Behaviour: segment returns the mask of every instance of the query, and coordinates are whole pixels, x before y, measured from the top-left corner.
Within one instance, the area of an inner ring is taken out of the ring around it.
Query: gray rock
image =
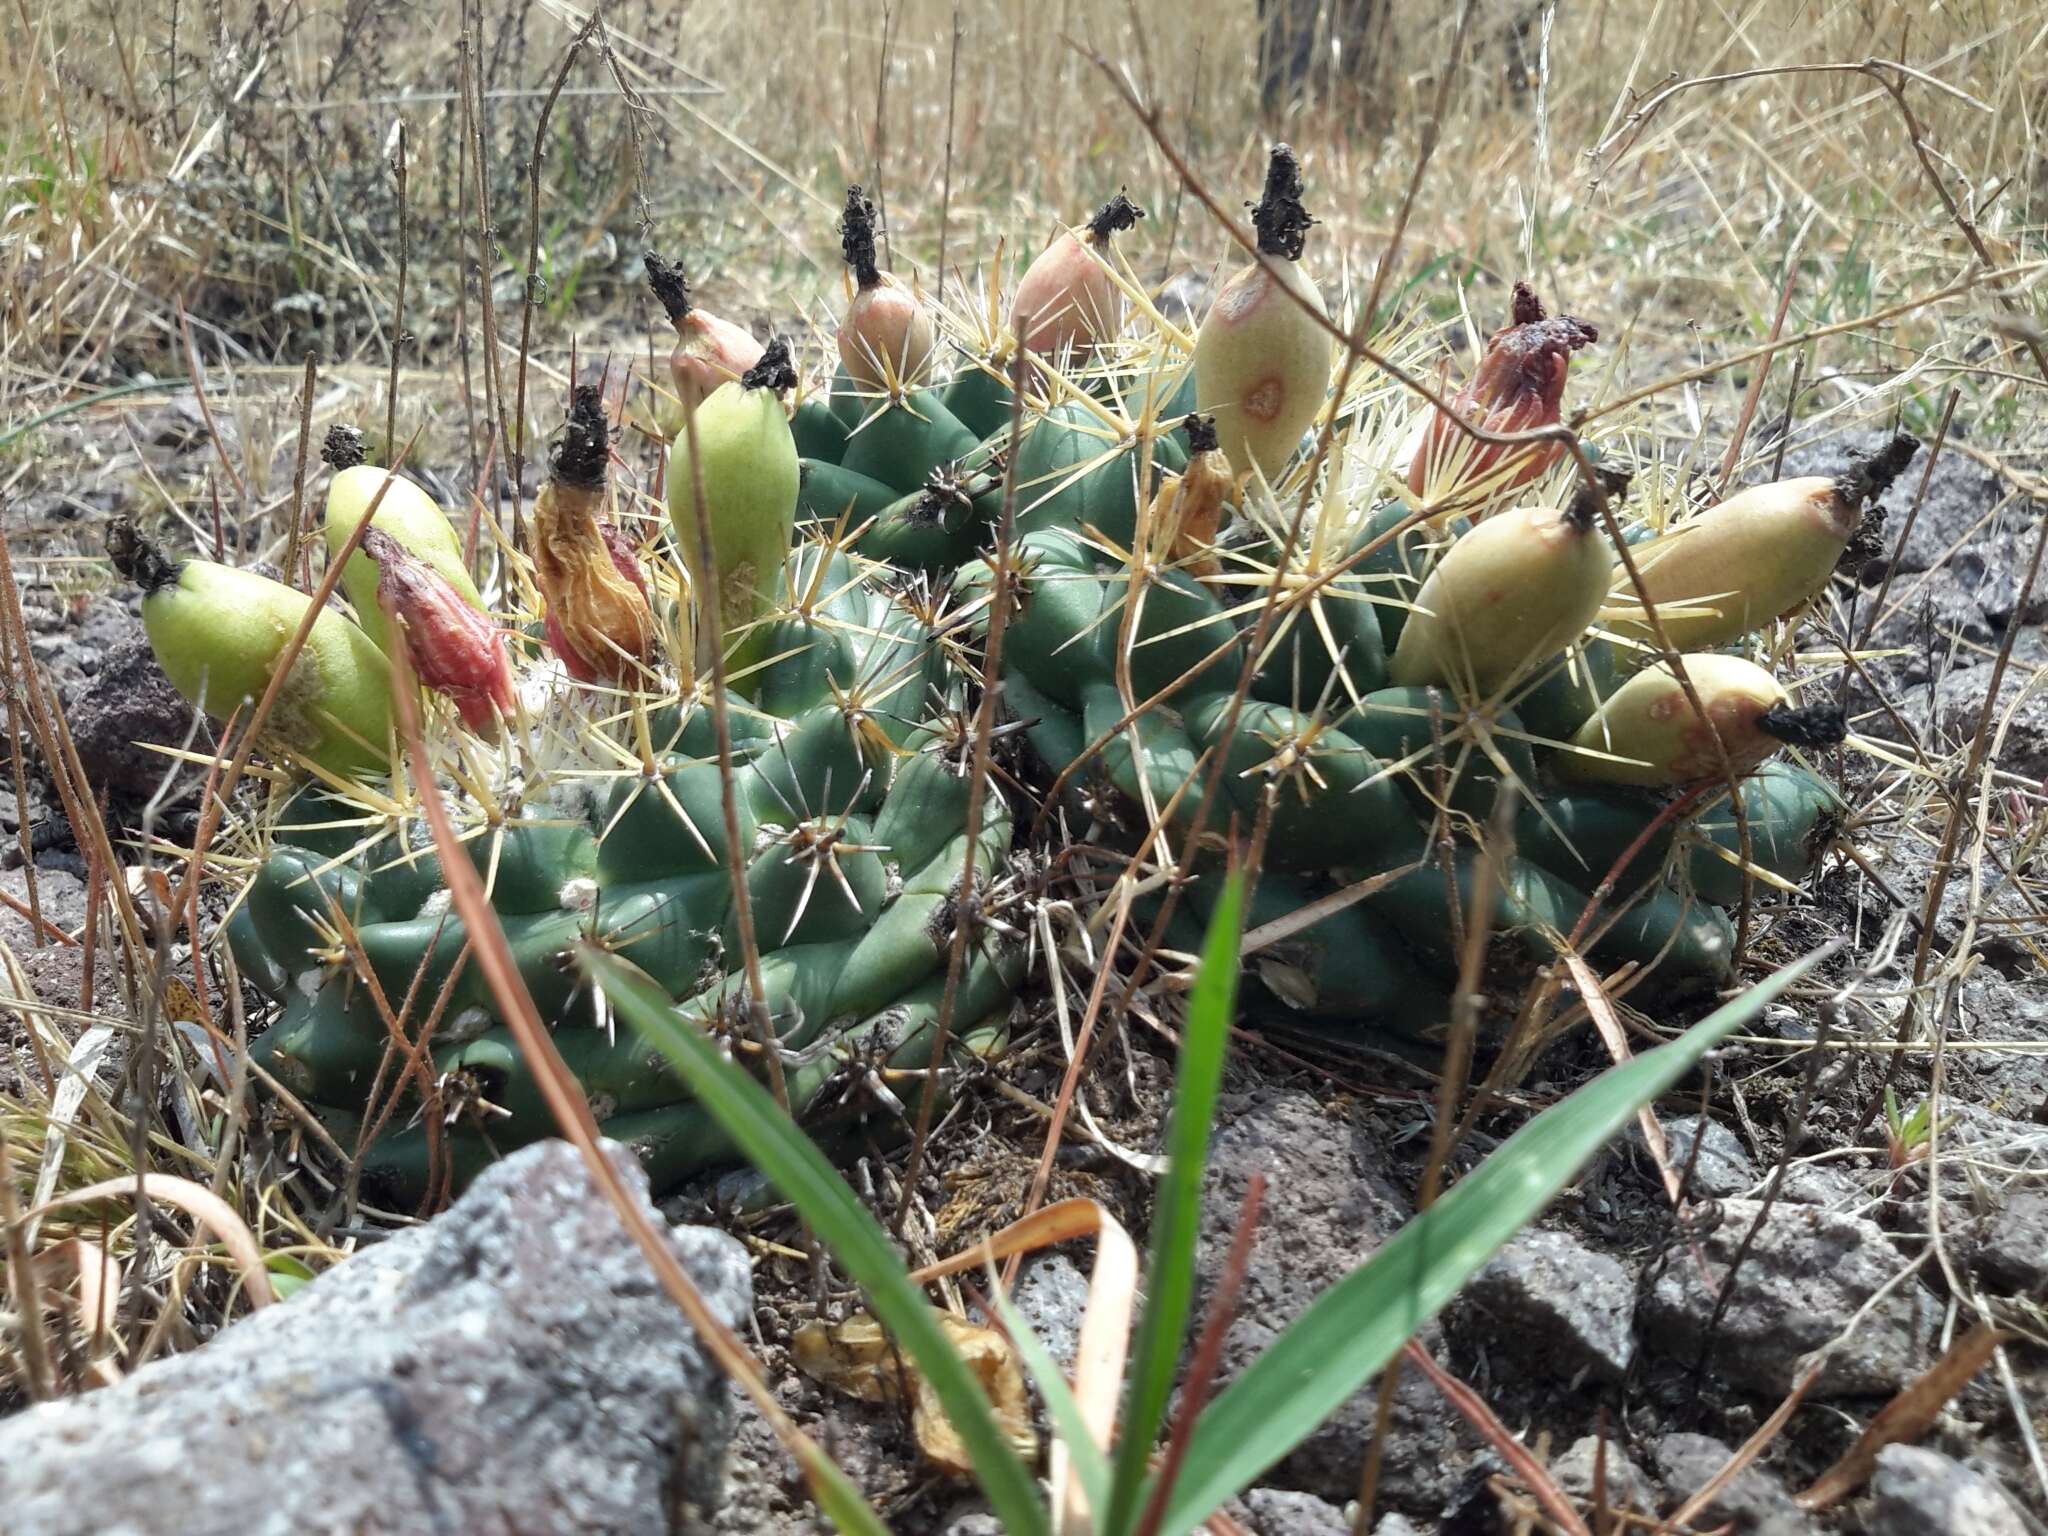
[[[1712,1364],[1730,1380],[1774,1396],[1785,1393],[1810,1362],[1802,1357],[1837,1338],[1869,1299],[1898,1275],[1905,1262],[1874,1221],[1779,1201],[1744,1260],[1715,1340]],[[1646,1347],[1688,1361],[1698,1353],[1715,1310],[1717,1291],[1762,1202],[1734,1199],[1723,1204],[1723,1221],[1701,1241],[1711,1278],[1711,1289],[1684,1241],[1667,1253],[1662,1272],[1638,1309],[1638,1335]],[[1894,1288],[1836,1347],[1809,1396],[1820,1398],[1894,1392],[1931,1360],[1927,1344],[1937,1311],[1921,1287],[1908,1283]]]
[[[1422,1530],[1403,1514],[1396,1512],[1390,1512],[1383,1517],[1374,1528],[1373,1536],[1423,1536]]]
[[[1244,1370],[1317,1296],[1370,1256],[1410,1215],[1409,1201],[1363,1117],[1326,1110],[1313,1096],[1297,1089],[1267,1088],[1221,1101],[1206,1185],[1197,1269],[1205,1290],[1220,1272],[1253,1171],[1268,1174],[1264,1208],[1232,1324],[1226,1335],[1217,1389]],[[1419,1373],[1405,1370],[1401,1378],[1383,1462],[1382,1497],[1387,1507],[1418,1513],[1434,1512],[1458,1467],[1452,1416]],[[1376,1388],[1370,1384],[1348,1400],[1267,1476],[1271,1484],[1308,1491],[1337,1503],[1353,1498],[1375,1418]],[[1436,1348],[1442,1333],[1433,1322],[1420,1332],[1425,1347]]]
[[[1817,1529],[1776,1478],[1753,1462],[1731,1479],[1708,1503],[1694,1527],[1705,1530],[1717,1524],[1732,1523],[1736,1531],[1751,1536],[1806,1536]],[[1652,1447],[1652,1458],[1670,1496],[1670,1509],[1675,1509],[1708,1483],[1732,1458],[1728,1447],[1711,1437],[1690,1433],[1670,1433],[1658,1439]]]
[[[944,1536],[1003,1536],[1002,1524],[995,1515],[984,1510],[974,1510],[958,1516],[944,1526]]]
[[[1989,717],[1991,730],[2005,733],[1998,764],[2005,771],[2031,779],[2048,778],[2048,696],[2029,686],[2032,668],[2011,664],[2003,675]],[[1995,669],[1988,661],[1982,665],[1952,669],[1940,677],[1934,689],[1936,723],[1944,740],[1959,744],[1969,741],[1979,730]]]
[[[1656,1499],[1652,1482],[1617,1443],[1610,1440],[1599,1463],[1606,1505],[1611,1511],[1631,1510],[1646,1513],[1655,1511]],[[1594,1497],[1596,1460],[1600,1450],[1597,1437],[1586,1436],[1575,1443],[1548,1468],[1553,1479],[1564,1493],[1591,1506]]]
[[[1303,1492],[1274,1489],[1254,1489],[1243,1495],[1242,1503],[1258,1536],[1348,1536],[1351,1524],[1341,1508],[1321,1498]]]
[[[1584,1370],[1609,1381],[1624,1379],[1635,1354],[1631,1326],[1635,1300],[1633,1279],[1620,1261],[1590,1249],[1566,1231],[1529,1230],[1509,1243],[1473,1277],[1465,1292],[1467,1302],[1506,1326],[1488,1334],[1494,1348],[1523,1364],[1570,1377]]]
[[[546,1141],[491,1167],[449,1213],[357,1254],[289,1301],[242,1319],[199,1350],[147,1366],[115,1388],[31,1409],[0,1425],[0,1502],[9,1536],[356,1533],[663,1533],[692,1524],[717,1501],[731,1413],[725,1382],[568,1145]],[[751,1305],[746,1252],[724,1233],[683,1227],[670,1238],[715,1315],[736,1327]],[[650,1216],[638,1162],[616,1147],[611,1153]]]
[[[2048,1269],[2048,1189],[2034,1188],[2022,1190],[1974,1226],[1966,1241],[1970,1259],[1983,1278],[1998,1289],[2017,1292],[2034,1288]]]
[[[1840,1164],[1795,1162],[1787,1167],[1778,1193],[1781,1200],[1842,1210],[1856,1206],[1869,1196],[1869,1180],[1867,1176]]]
[[[1757,1183],[1757,1174],[1751,1157],[1734,1131],[1716,1120],[1684,1115],[1664,1122],[1669,1161],[1674,1172],[1683,1174],[1692,1158],[1691,1194],[1696,1198],[1727,1198],[1745,1193]],[[1640,1127],[1631,1131],[1636,1143],[1641,1144]],[[1695,1138],[1701,1140],[1696,1160],[1692,1150]]]
[[[1050,1252],[1028,1261],[1010,1298],[1055,1362],[1065,1369],[1072,1366],[1078,1346],[1078,1338],[1089,1289],[1088,1275],[1064,1253]]]
[[[1213,301],[1214,286],[1211,274],[1188,267],[1179,272],[1163,286],[1156,301],[1160,313],[1174,324],[1189,328],[1199,325]]]
[[[123,629],[99,658],[97,668],[66,691],[65,711],[80,758],[92,784],[143,800],[169,782],[174,796],[197,789],[204,775],[149,747],[182,747],[191,735],[195,711],[169,683],[148,644],[139,619],[117,604],[100,604],[120,619]],[[194,743],[199,750],[211,750],[211,733],[202,728]]]
[[[43,921],[67,933],[76,933],[84,923],[86,883],[72,874],[38,865],[34,871],[37,901]],[[0,902],[0,938],[18,955],[36,946],[37,930],[29,917]],[[20,867],[0,871],[0,890],[25,909],[29,908],[28,872]],[[42,938],[45,943],[56,943],[45,931]]]
[[[1869,1528],[1893,1536],[2029,1536],[2029,1526],[2005,1491],[1994,1480],[1931,1449],[1896,1443],[1880,1450],[1871,1486],[1872,1518]]]

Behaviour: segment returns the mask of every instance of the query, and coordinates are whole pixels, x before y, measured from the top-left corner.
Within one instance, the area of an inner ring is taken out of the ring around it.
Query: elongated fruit
[[[932,320],[916,294],[892,274],[878,268],[876,259],[873,204],[857,185],[849,187],[841,225],[842,251],[857,288],[837,334],[841,362],[853,384],[870,393],[896,395],[920,386],[930,372],[937,345]]]
[[[1121,191],[1099,209],[1084,227],[1061,234],[1031,265],[1021,279],[1014,299],[1011,327],[1024,346],[1037,353],[1080,361],[1090,357],[1099,343],[1114,339],[1122,326],[1125,300],[1105,259],[1113,235],[1134,225],[1145,213]]]
[[[1390,681],[1405,686],[1441,684],[1478,699],[1493,696],[1535,667],[1559,654],[1595,620],[1606,596],[1611,557],[1595,522],[1595,502],[1583,488],[1565,510],[1523,507],[1484,520],[1456,541],[1424,582],[1392,658]]]
[[[1240,270],[1226,282],[1201,326],[1194,349],[1197,410],[1214,417],[1221,447],[1239,476],[1256,468],[1275,481],[1319,410],[1326,394],[1333,351],[1331,338],[1321,321],[1326,312],[1314,280],[1298,265],[1308,228],[1315,222],[1302,207],[1300,165],[1291,148],[1280,143],[1271,151],[1264,194],[1253,215],[1262,260]]]
[[[1557,763],[1560,772],[1577,780],[1658,787],[1682,785],[1722,775],[1722,756],[1714,749],[1716,732],[1734,774],[1744,776],[1784,745],[1826,747],[1844,740],[1845,724],[1840,711],[1826,706],[1794,708],[1776,679],[1763,668],[1740,657],[1707,652],[1683,657],[1684,668],[1706,712],[1704,721],[1694,708],[1669,663],[1658,663],[1626,681],[1577,732]]]
[[[185,698],[220,721],[261,698],[310,605],[305,594],[255,573],[196,558],[174,563],[127,522],[110,528],[106,546],[116,569],[143,589],[142,617],[151,646],[168,679]],[[357,626],[332,609],[320,610],[267,719],[266,735],[333,773],[347,776],[388,763],[391,678],[386,657]]]
[[[1645,595],[1655,606],[1669,642],[1680,649],[1709,648],[1727,643],[1801,606],[1824,590],[1850,540],[1860,528],[1862,502],[1880,496],[1915,457],[1919,440],[1900,432],[1879,454],[1835,478],[1814,475],[1747,488],[1634,552]],[[1613,603],[1623,605],[1641,601],[1622,566],[1612,572]],[[1652,632],[1647,621],[1623,620],[1616,628],[1647,638]]]
[[[329,485],[323,521],[323,532],[330,560],[340,553],[373,504],[377,507],[371,523],[438,574],[467,605],[481,613],[485,607],[464,562],[460,538],[440,506],[419,485],[406,476],[366,464],[360,430],[339,424],[329,429],[322,450],[323,460],[336,471]],[[343,571],[342,586],[364,632],[382,649],[389,650],[388,630],[377,600],[379,577],[377,565],[359,548]]]
[[[669,359],[671,375],[684,409],[693,409],[721,385],[736,379],[759,362],[764,348],[746,329],[695,306],[680,266],[670,264],[651,251],[643,259],[650,287],[677,332],[678,342]]]
[[[1557,423],[1572,353],[1599,339],[1596,326],[1569,316],[1548,317],[1542,302],[1525,282],[1514,287],[1510,324],[1490,337],[1478,369],[1448,403],[1458,417],[1489,432],[1505,434]],[[1409,471],[1410,490],[1439,510],[1471,511],[1504,497],[1545,473],[1563,451],[1562,443],[1546,442],[1520,447],[1483,443],[1462,432],[1441,410],[1432,412]]]
[[[695,413],[694,429],[681,432],[672,446],[666,480],[670,517],[697,597],[699,662],[709,661],[708,647],[747,628],[774,602],[791,542],[802,472],[780,394],[795,385],[795,374],[786,343],[777,338],[743,379],[719,387]],[[694,498],[700,486],[708,519],[717,595],[715,606],[705,600],[710,588]]]
[[[546,604],[547,639],[572,676],[581,681],[622,681],[635,675],[656,653],[657,633],[646,588],[629,543],[603,515],[607,503],[610,431],[598,386],[580,385],[573,390],[571,412],[552,452],[550,477],[534,506],[534,572]]]

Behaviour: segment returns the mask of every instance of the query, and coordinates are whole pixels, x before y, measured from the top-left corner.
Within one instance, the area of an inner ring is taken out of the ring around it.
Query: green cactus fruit
[[[720,636],[727,648],[775,601],[791,542],[800,485],[799,459],[779,394],[796,380],[785,343],[771,344],[758,365],[739,380],[717,387],[695,412],[694,435],[686,428],[671,445],[666,481],[669,510],[678,547],[698,589],[699,654],[702,658],[709,635]],[[703,599],[702,550],[694,498],[701,482],[718,590],[715,605]],[[758,654],[758,642],[750,635],[733,657],[735,666]]]
[[[174,564],[129,524],[119,522],[108,531],[108,551],[117,569],[143,589],[142,618],[151,647],[167,678],[182,696],[219,721],[260,700],[310,605],[305,594],[252,572],[194,558]],[[389,757],[391,677],[387,659],[360,629],[333,610],[320,611],[265,722],[268,742],[292,748],[320,767],[345,778],[385,766]]]
[[[1333,342],[1324,320],[1326,312],[1314,280],[1298,265],[1306,231],[1314,222],[1302,207],[1300,166],[1290,147],[1276,144],[1270,155],[1264,194],[1253,215],[1261,260],[1241,269],[1222,286],[1200,329],[1193,352],[1198,410],[1214,417],[1223,452],[1241,476],[1257,470],[1276,483],[1321,407],[1328,389]]]
[[[323,460],[335,471],[327,495],[322,528],[329,559],[337,557],[375,502],[372,526],[386,534],[448,581],[462,600],[481,612],[485,608],[464,561],[460,537],[439,505],[411,478],[365,464],[361,431],[338,424],[329,430],[322,451]],[[341,582],[361,628],[380,649],[389,652],[388,625],[377,599],[379,568],[360,548],[351,554]]]

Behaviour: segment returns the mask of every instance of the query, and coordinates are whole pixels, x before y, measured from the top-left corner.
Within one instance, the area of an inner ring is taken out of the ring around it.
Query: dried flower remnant
[[[379,569],[377,604],[394,632],[403,637],[414,673],[424,686],[450,699],[470,729],[488,740],[498,739],[500,718],[510,718],[515,710],[514,684],[507,633],[469,605],[447,580],[389,536],[374,527],[365,533],[361,546]]]
[[[1525,282],[1515,284],[1511,322],[1490,337],[1477,370],[1449,401],[1457,417],[1483,430],[1503,435],[1557,424],[1572,353],[1598,340],[1598,327],[1570,316],[1548,317],[1540,299]],[[1505,446],[1472,439],[1440,410],[1433,412],[1409,471],[1409,489],[1438,510],[1471,510],[1474,504],[1498,501],[1544,474],[1565,450],[1561,442]]]
[[[546,604],[546,638],[573,678],[581,682],[624,682],[655,658],[657,632],[645,581],[626,539],[602,516],[608,488],[610,429],[597,386],[580,384],[573,392],[571,412],[553,448],[550,479],[535,503],[534,572]]]

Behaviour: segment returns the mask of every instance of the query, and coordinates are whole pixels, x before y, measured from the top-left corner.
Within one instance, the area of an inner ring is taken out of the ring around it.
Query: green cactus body
[[[983,439],[1007,432],[1014,405],[1014,394],[1004,369],[997,360],[985,360],[983,364],[963,367],[943,388],[940,397],[948,409],[963,425]]]
[[[837,463],[846,449],[849,426],[840,416],[828,398],[811,395],[797,402],[790,414],[791,434],[799,454],[803,459]]]
[[[948,410],[934,391],[920,391],[867,416],[852,430],[841,463],[842,468],[891,486],[900,495],[920,489],[933,471],[968,456],[981,440]]]
[[[851,530],[887,511],[902,495],[895,487],[843,467],[839,462],[806,458],[801,461],[801,482],[798,500],[799,515],[831,529],[843,518]]]
[[[732,787],[767,1014],[790,1060],[785,1074],[797,1112],[845,1099],[837,1086],[876,1066],[909,1068],[927,1062],[966,859],[967,762],[948,736],[914,724],[953,686],[929,623],[879,569],[837,550],[809,544],[789,563],[778,615],[762,628],[783,650],[761,679],[750,731],[736,733]],[[429,1075],[443,1096],[440,1153],[459,1185],[494,1154],[553,1131],[552,1120],[472,955],[463,923],[441,891],[439,856],[412,822],[394,828],[343,798],[304,790],[273,815],[274,842],[227,931],[244,975],[284,1005],[279,1022],[254,1043],[254,1058],[333,1126],[357,1126],[373,1082],[400,1098],[364,1163],[394,1198],[417,1199],[431,1187],[420,1073],[401,1086],[393,1068],[439,1002]],[[681,1018],[720,1034],[749,1035],[740,925],[733,901],[723,785],[716,757],[701,753],[480,821],[465,833],[464,852],[484,877],[518,972],[605,1128],[643,1150],[658,1181],[670,1182],[733,1153],[646,1044],[614,1028],[575,964],[579,947],[593,943],[633,964],[676,998]],[[954,1015],[956,1040],[997,1041],[1023,957],[993,930],[977,930]],[[980,889],[1001,874],[1013,828],[1002,793],[989,790],[974,856]],[[670,740],[699,750],[712,745],[693,700],[668,721]],[[395,1041],[364,976],[403,1021]]]

